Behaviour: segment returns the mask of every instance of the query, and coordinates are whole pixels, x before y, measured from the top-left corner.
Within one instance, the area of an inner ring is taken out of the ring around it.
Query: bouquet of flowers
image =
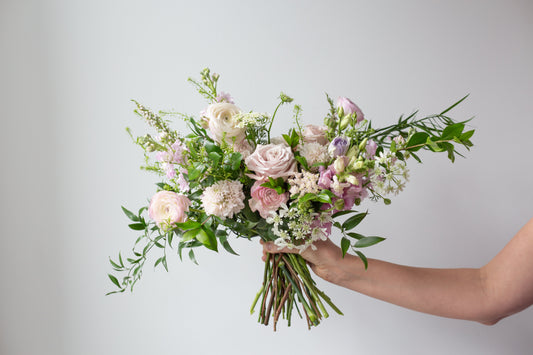
[[[272,125],[281,106],[291,104],[293,99],[281,92],[273,115],[241,110],[230,95],[217,90],[219,75],[204,68],[199,81],[188,79],[208,101],[208,106],[196,117],[174,112],[154,112],[137,102],[135,112],[156,130],[156,135],[147,134],[133,139],[145,152],[146,163],[142,168],[160,175],[163,179],[148,205],[141,208],[136,213],[121,207],[131,221],[129,228],[140,232],[132,251],[133,255],[124,259],[121,252],[115,260],[110,259],[113,269],[123,275],[121,279],[109,274],[110,279],[119,289],[108,293],[130,291],[141,277],[143,267],[151,251],[156,250],[161,254],[154,263],[167,269],[167,252],[175,247],[181,260],[185,249],[192,261],[196,263],[194,248],[205,247],[216,252],[221,245],[228,253],[236,254],[229,243],[229,237],[260,238],[265,241],[272,241],[278,246],[298,249],[315,248],[314,241],[328,239],[334,226],[342,235],[340,244],[343,256],[351,249],[367,265],[367,259],[360,249],[384,241],[383,237],[362,235],[352,230],[368,215],[353,209],[367,199],[391,204],[389,197],[402,191],[408,178],[407,161],[411,158],[421,163],[418,151],[446,152],[452,163],[457,153],[456,144],[470,149],[473,130],[464,131],[466,121],[456,122],[446,114],[467,97],[460,100],[440,113],[422,118],[416,118],[416,112],[406,117],[401,116],[395,125],[375,129],[358,106],[346,97],[340,97],[335,103],[328,95],[329,110],[324,119],[324,125],[301,125],[301,106],[293,105],[294,127],[280,137],[271,137]],[[267,255],[262,285],[253,302],[251,312],[259,306],[259,323],[267,325],[272,318],[274,330],[281,315],[290,325],[294,308],[310,329],[328,315],[325,303],[338,313],[343,314],[316,285],[303,258],[298,254]],[[183,135],[170,127],[170,117],[186,121],[191,133]]]

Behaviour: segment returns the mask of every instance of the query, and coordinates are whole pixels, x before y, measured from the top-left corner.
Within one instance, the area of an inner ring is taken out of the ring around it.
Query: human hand
[[[324,241],[320,240],[313,243],[317,250],[314,250],[310,247],[300,254],[308,263],[315,274],[325,280],[339,285],[345,276],[344,267],[353,256],[347,254],[343,259],[341,249],[329,239]],[[264,242],[262,239],[260,242],[263,246],[263,253],[262,260],[266,262],[266,253],[274,254],[279,253],[290,253],[297,254],[300,252],[296,249],[284,248],[280,249],[272,242]]]

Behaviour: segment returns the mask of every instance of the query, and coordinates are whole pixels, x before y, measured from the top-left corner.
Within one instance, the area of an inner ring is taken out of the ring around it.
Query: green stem
[[[268,144],[270,144],[270,134],[271,130],[274,120],[274,119],[279,108],[284,102],[282,100],[277,106],[273,113],[269,127],[267,132],[268,134]]]

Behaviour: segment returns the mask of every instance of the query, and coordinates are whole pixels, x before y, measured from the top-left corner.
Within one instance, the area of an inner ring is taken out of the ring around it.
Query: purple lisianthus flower
[[[346,137],[341,136],[333,139],[333,141],[329,144],[328,148],[328,152],[331,156],[335,158],[336,157],[345,155],[349,148],[350,142]]]
[[[360,122],[364,119],[364,115],[360,108],[353,102],[349,99],[345,97],[339,97],[336,103],[337,108],[342,107],[345,115],[350,115],[354,113],[356,114],[356,118],[358,124]]]

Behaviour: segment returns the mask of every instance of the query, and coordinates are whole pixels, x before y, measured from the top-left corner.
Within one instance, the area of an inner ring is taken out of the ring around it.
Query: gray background
[[[386,242],[367,251],[368,256],[408,265],[432,267],[479,267],[491,259],[532,215],[531,101],[533,90],[533,4],[527,1],[209,1],[0,1],[0,69],[1,135],[0,354],[312,354],[334,353],[399,354],[528,354],[533,346],[533,314],[531,308],[490,327],[470,322],[440,318],[406,310],[318,281],[346,315],[334,315],[309,332],[302,321],[274,333],[247,313],[261,280],[260,245],[240,239],[232,244],[241,257],[205,250],[198,253],[199,267],[188,261],[170,261],[170,273],[149,266],[134,293],[103,297],[110,290],[108,257],[128,251],[136,237],[119,207],[139,208],[154,193],[156,177],[137,170],[143,156],[124,131],[125,125],[142,135],[146,127],[133,113],[132,97],[155,109],[174,109],[196,115],[206,105],[185,80],[207,66],[222,74],[221,89],[232,93],[241,109],[272,112],[281,89],[291,95],[303,106],[305,123],[319,124],[327,109],[324,93],[353,98],[377,127],[391,123],[401,114],[420,109],[421,114],[435,113],[469,92],[472,96],[453,113],[458,120],[475,115],[474,149],[453,165],[442,155],[423,154],[424,165],[411,163],[411,180],[406,190],[388,206],[365,203],[371,214],[360,227],[361,232],[389,237]],[[283,110],[275,126],[276,132],[286,131],[290,123],[290,110]]]

